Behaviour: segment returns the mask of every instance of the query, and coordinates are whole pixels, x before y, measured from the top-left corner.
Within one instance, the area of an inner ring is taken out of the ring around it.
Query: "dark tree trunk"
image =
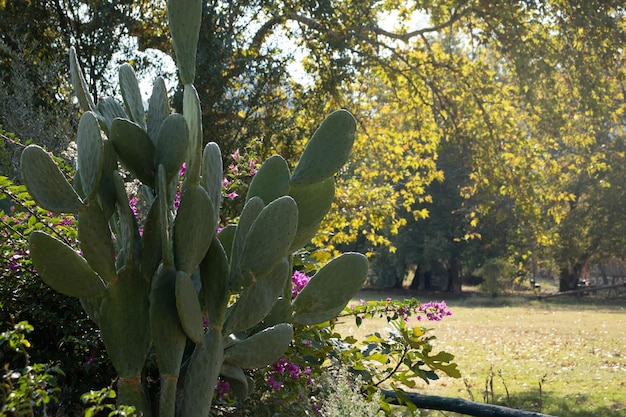
[[[458,259],[453,259],[450,267],[448,270],[449,278],[447,291],[456,294],[460,294],[462,291],[461,281],[460,266]]]
[[[575,263],[573,266],[569,265],[566,267],[561,267],[560,273],[559,284],[559,292],[569,291],[577,289],[583,267],[582,263]]]

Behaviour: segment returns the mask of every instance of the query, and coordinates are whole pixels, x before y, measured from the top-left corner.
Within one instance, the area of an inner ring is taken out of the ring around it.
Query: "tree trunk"
[[[458,398],[437,396],[425,395],[416,393],[406,392],[402,395],[411,402],[418,408],[435,410],[448,411],[476,417],[554,417],[544,414],[521,410],[513,409],[496,405],[479,403]],[[391,404],[404,404],[399,401],[396,392],[389,390],[382,390],[385,397],[397,400]]]
[[[583,267],[582,263],[575,263],[573,266],[569,265],[566,267],[561,267],[559,283],[559,292],[569,291],[577,289],[580,277]]]
[[[449,270],[448,268],[449,279],[447,291],[456,294],[460,294],[462,291],[461,277],[460,270],[460,263],[457,259],[453,259],[451,263]]]

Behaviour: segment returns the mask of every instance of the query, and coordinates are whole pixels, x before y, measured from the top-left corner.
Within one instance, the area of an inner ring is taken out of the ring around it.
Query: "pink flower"
[[[235,173],[235,174],[239,172],[239,170],[237,166],[233,164],[230,164],[228,168],[231,172]]]
[[[229,184],[229,183],[228,179],[224,177],[222,181],[222,183],[223,187],[227,187]]]
[[[294,271],[292,278],[292,298],[296,297],[308,283],[311,278],[306,274],[299,271]]]
[[[231,157],[235,160],[238,160],[240,157],[240,152],[238,148],[232,155],[231,153]]]
[[[237,196],[238,198],[238,194],[237,193],[233,191],[234,192],[232,192],[228,194],[228,198],[232,200],[236,198]]]
[[[445,301],[437,302],[432,301],[421,305],[418,309],[419,312],[423,312],[426,316],[429,321],[439,321],[443,319],[443,317],[452,315],[452,311],[448,310],[447,306]],[[418,320],[421,320],[421,316],[418,315]]]

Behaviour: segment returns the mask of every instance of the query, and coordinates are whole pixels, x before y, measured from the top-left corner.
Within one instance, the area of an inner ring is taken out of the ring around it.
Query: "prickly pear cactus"
[[[168,15],[184,93],[182,115],[171,112],[162,78],[155,81],[147,113],[143,107],[135,73],[130,65],[121,65],[119,75],[122,103],[108,97],[95,104],[88,91],[74,50],[70,49],[70,70],[75,92],[83,111],[78,130],[78,171],[70,184],[46,152],[33,144],[22,153],[21,166],[24,181],[37,204],[53,212],[74,213],[77,217],[81,254],[43,231],[30,234],[31,259],[42,279],[57,291],[79,298],[85,310],[100,327],[101,335],[118,376],[119,403],[135,406],[141,415],[207,417],[216,383],[220,375],[237,382],[244,392],[251,392],[244,370],[269,365],[283,354],[293,337],[293,324],[315,324],[333,318],[364,283],[368,267],[366,257],[356,253],[343,254],[320,269],[293,303],[290,297],[292,254],[313,238],[335,195],[334,175],[348,159],[357,126],[351,114],[341,109],[328,116],[313,135],[292,174],[285,159],[277,155],[266,160],[252,181],[238,225],[228,225],[218,233],[221,199],[222,161],[219,147],[213,142],[202,148],[201,107],[193,83],[201,1],[197,0],[168,1]],[[149,206],[141,228],[131,209],[123,177],[129,174],[140,181]],[[161,387],[158,399],[147,398],[142,373],[150,350],[156,351]],[[181,164],[187,164],[179,205],[174,205]],[[151,410],[150,404],[158,404],[158,410]]]

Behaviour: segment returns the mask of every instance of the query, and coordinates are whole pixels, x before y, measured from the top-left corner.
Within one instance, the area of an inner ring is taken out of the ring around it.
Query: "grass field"
[[[564,417],[626,416],[626,305],[625,301],[609,303],[598,300],[570,300],[538,301],[522,297],[481,298],[475,296],[445,300],[454,314],[440,322],[427,323],[437,337],[435,348],[453,353],[463,377],[459,379],[443,378],[419,389],[421,393],[465,398]],[[367,319],[360,328],[348,321],[340,328],[343,334],[353,334],[358,338],[387,327],[383,319]],[[423,302],[432,300],[425,295],[363,291],[356,297],[371,300],[383,299],[389,296],[400,299],[414,297]],[[423,412],[422,415],[449,416],[453,413]]]

